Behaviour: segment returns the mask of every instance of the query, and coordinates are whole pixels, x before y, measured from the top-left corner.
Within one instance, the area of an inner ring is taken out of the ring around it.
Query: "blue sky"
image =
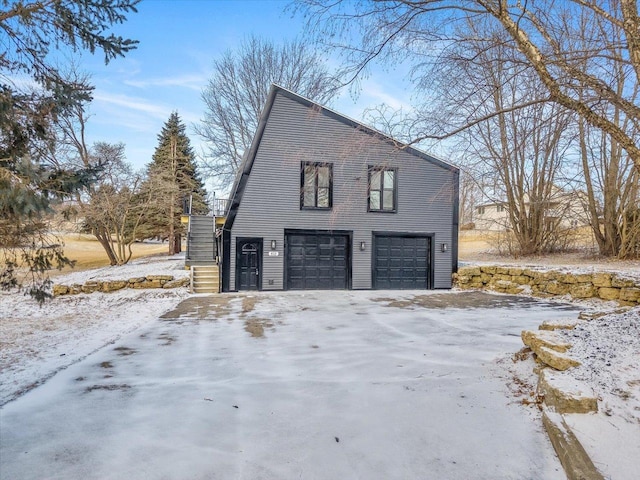
[[[130,16],[126,23],[115,28],[115,33],[141,41],[138,48],[124,58],[115,60],[105,66],[102,56],[83,54],[79,62],[81,70],[90,74],[96,88],[91,106],[88,133],[88,141],[125,142],[127,158],[136,168],[141,168],[150,161],[157,142],[157,135],[172,111],[177,110],[187,126],[189,135],[197,152],[201,151],[202,143],[193,131],[193,125],[203,117],[204,107],[200,95],[212,73],[212,61],[228,49],[234,49],[251,33],[277,42],[303,35],[304,20],[284,11],[290,0],[142,0],[138,13]],[[383,70],[375,69],[370,77],[363,83],[360,95],[354,100],[347,90],[332,106],[335,110],[361,121],[363,110],[385,102],[395,108],[408,107],[410,94],[401,74],[388,67]]]

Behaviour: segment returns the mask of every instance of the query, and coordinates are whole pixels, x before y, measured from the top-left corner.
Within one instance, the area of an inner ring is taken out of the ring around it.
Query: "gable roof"
[[[317,109],[323,114],[342,123],[379,139],[399,149],[406,151],[415,156],[444,169],[457,173],[459,169],[453,165],[415,148],[393,139],[393,138],[364,124],[299,95],[276,84],[272,84],[265,105],[259,119],[258,125],[250,147],[244,154],[243,159],[233,185],[227,215],[223,229],[230,230],[233,225],[244,191],[249,176],[272,108],[278,93],[307,107],[312,107]]]

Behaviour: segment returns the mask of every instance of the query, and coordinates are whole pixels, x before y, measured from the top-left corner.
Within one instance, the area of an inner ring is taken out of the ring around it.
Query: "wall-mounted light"
[[[448,251],[448,247],[447,243],[442,243],[441,246],[441,252],[446,253]]]
[[[361,241],[360,244],[360,249],[361,251],[365,251],[366,245],[365,241]]]
[[[276,240],[271,240],[271,250],[276,250],[277,246],[277,244]]]

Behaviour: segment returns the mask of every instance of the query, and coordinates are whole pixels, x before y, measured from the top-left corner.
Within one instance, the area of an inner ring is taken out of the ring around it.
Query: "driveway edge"
[[[569,480],[604,480],[603,476],[597,469],[581,444],[560,413],[552,412],[546,408],[543,409],[542,421],[546,431]]]

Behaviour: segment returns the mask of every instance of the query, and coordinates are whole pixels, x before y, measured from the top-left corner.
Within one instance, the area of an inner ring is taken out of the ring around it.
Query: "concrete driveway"
[[[494,479],[561,479],[566,478],[533,408],[521,406],[508,389],[510,361],[497,362],[521,348],[519,332],[547,320],[576,316],[567,305],[483,293],[353,292],[294,292],[192,297],[164,317],[77,363],[0,411],[0,477],[8,479]]]

